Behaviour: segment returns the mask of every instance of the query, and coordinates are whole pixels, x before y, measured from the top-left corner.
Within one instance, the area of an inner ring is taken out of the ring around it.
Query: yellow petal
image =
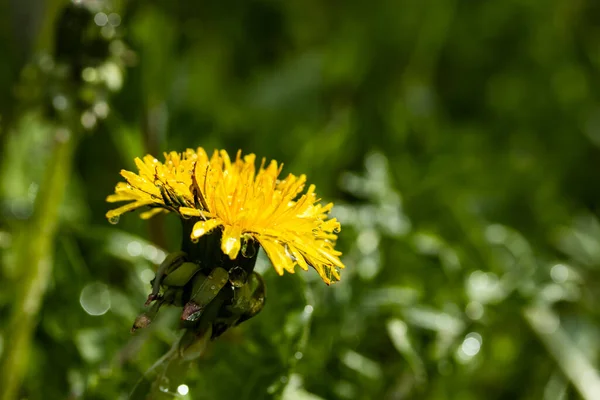
[[[131,203],[122,206],[116,209],[108,211],[105,216],[110,220],[111,220],[118,217],[123,214],[144,206],[149,204],[152,202],[144,201],[139,201]]]
[[[288,247],[292,255],[295,259],[297,263],[303,270],[307,271],[308,269],[308,265],[305,260],[303,255],[292,245],[288,245]]]
[[[221,242],[221,247],[224,254],[228,255],[231,260],[235,259],[240,251],[241,243],[240,237],[242,232],[240,227],[235,225],[234,226],[228,225],[230,226],[225,226]]]
[[[200,221],[195,224],[192,230],[191,237],[193,239],[197,239],[202,236],[211,231],[222,223],[217,219],[210,219],[205,221]]]
[[[209,213],[205,211],[196,209],[195,208],[185,207],[181,207],[179,208],[179,212],[182,216],[195,217],[200,217],[204,219],[212,218],[214,216]]]
[[[259,237],[258,239],[261,245],[265,251],[276,271],[279,275],[283,275],[284,269],[290,273],[294,273],[294,262],[288,255],[285,250],[285,247],[279,243],[264,237]]]
[[[317,272],[325,283],[328,285],[335,282],[340,280],[340,275],[338,271],[334,267],[330,265],[316,265],[314,267]]]
[[[151,210],[147,211],[144,212],[140,214],[140,218],[143,219],[148,219],[162,212],[168,212],[168,210],[161,208],[152,208]]]

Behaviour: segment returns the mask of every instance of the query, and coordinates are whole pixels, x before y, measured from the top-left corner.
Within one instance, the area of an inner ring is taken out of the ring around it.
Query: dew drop
[[[215,284],[214,286],[213,284],[210,289],[213,290],[217,289],[216,288]]]
[[[118,217],[120,216],[113,216],[108,219],[109,223],[113,224],[114,225],[118,224],[120,218]]]

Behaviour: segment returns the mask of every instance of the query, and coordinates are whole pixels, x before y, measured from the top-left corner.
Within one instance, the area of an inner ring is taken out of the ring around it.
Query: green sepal
[[[179,251],[168,254],[164,260],[160,265],[157,270],[155,277],[152,281],[152,291],[147,300],[146,305],[158,298],[158,294],[165,275],[167,275],[171,272],[177,268],[186,261],[187,254],[182,251]]]
[[[213,300],[228,281],[229,274],[226,270],[220,267],[216,267],[209,275],[203,279],[199,276],[195,278],[191,296],[191,300],[199,306],[203,308]]]
[[[246,300],[239,302],[234,301],[233,306],[236,312],[240,312],[242,315],[235,325],[236,325],[255,316],[261,311],[265,304],[266,300],[266,286],[263,279],[260,274],[253,272],[248,282],[243,288],[248,288],[248,292],[244,293],[245,296],[251,295]]]
[[[162,285],[168,286],[181,287],[185,286],[191,279],[194,275],[200,268],[198,264],[190,262],[185,262],[168,274],[162,281]]]

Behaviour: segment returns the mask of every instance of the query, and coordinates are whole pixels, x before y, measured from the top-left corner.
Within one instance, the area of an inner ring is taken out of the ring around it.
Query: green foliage
[[[174,215],[160,215],[147,222],[128,214],[113,226],[103,216],[110,206],[103,201],[136,156],[191,147],[237,149],[285,162],[284,172],[305,173],[343,225],[338,244],[347,267],[340,282],[327,288],[314,271],[279,277],[261,253],[257,267],[267,282],[266,307],[255,317],[217,338],[187,373],[188,399],[509,399],[596,399],[599,395],[600,314],[596,305],[600,290],[600,185],[596,185],[600,142],[600,108],[596,90],[600,68],[598,5],[593,0],[536,2],[524,0],[471,2],[466,0],[345,2],[251,0],[246,2],[114,1],[88,13],[63,14],[67,1],[46,1],[44,14],[30,2],[12,1],[0,10],[0,100],[0,359],[10,347],[12,307],[34,269],[21,262],[45,231],[35,230],[40,197],[54,198],[44,189],[56,145],[67,131],[79,139],[73,157],[63,162],[72,173],[57,211],[58,231],[50,236],[53,268],[31,338],[21,399],[125,399],[144,375],[149,383],[159,370],[151,368],[178,338],[176,310],[162,309],[156,322],[132,336],[129,331],[150,290],[150,280],[165,254],[180,249],[180,224]],[[77,35],[59,27],[60,18],[84,18]],[[108,20],[98,26],[92,19],[101,11]]]

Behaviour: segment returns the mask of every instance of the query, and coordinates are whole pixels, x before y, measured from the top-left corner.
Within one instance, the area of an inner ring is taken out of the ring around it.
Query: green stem
[[[137,383],[129,397],[130,400],[171,400],[177,396],[179,386],[184,383],[189,368],[192,362],[202,356],[210,340],[211,334],[211,329],[204,335],[197,337],[193,331],[185,331],[183,335],[174,344],[171,349],[152,366],[144,375],[141,380]]]
[[[61,140],[57,140],[36,202],[34,213],[26,229],[28,240],[22,242],[21,247],[16,249],[17,263],[19,270],[22,274],[22,283],[16,292],[10,321],[6,330],[6,346],[0,365],[0,371],[11,371],[0,374],[0,400],[13,400],[18,398],[18,391],[22,383],[28,363],[32,337],[38,321],[38,314],[52,271],[53,246],[58,224],[58,212],[69,178],[75,141],[73,137],[66,138],[62,135]]]
[[[571,382],[583,399],[588,400],[598,399],[598,393],[600,393],[600,378],[596,370],[586,356],[573,342],[566,333],[560,326],[560,322],[557,315],[552,310],[546,306],[533,306],[525,309],[524,312],[525,319],[538,336],[558,365],[562,372]]]

